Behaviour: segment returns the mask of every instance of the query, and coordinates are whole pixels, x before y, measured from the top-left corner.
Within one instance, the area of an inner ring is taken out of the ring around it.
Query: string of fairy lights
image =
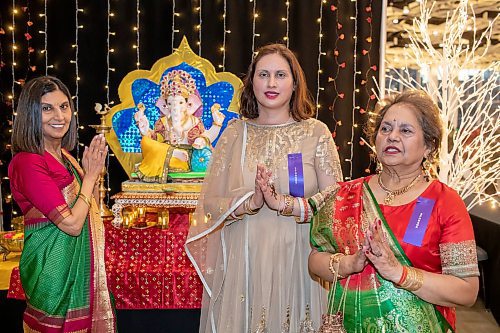
[[[284,17],[282,17],[282,22],[283,20],[286,24],[286,33],[283,39],[286,43],[287,49],[289,46],[289,22],[290,6],[290,2],[289,0],[285,0],[286,16]]]
[[[16,54],[15,54],[17,47],[16,43],[15,30],[16,23],[15,16],[17,12],[17,10],[15,6],[15,0],[12,0],[12,24],[10,28],[12,37],[12,46],[11,50],[12,58],[11,68],[12,76],[12,81],[11,94],[9,97],[11,101],[12,111],[12,120],[14,119],[15,111],[15,86],[16,78],[15,74],[16,60]]]
[[[371,88],[372,84],[369,80],[369,76],[371,72],[377,72],[377,65],[372,65],[371,53],[373,42],[372,44],[373,34],[373,27],[372,22],[373,18],[372,5],[372,1],[370,0],[368,4],[365,8],[366,17],[365,20],[369,27],[368,32],[368,36],[364,39],[367,43],[368,47],[362,49],[362,55],[367,57],[367,62],[371,66],[365,70],[363,77],[361,79],[360,84],[364,89],[365,95],[369,96],[364,107],[360,107],[358,110],[361,115],[364,115],[371,106],[370,105],[375,99],[375,95]],[[369,164],[365,169],[364,172],[368,174],[371,172]],[[366,143],[362,140],[358,143],[363,146]]]
[[[198,54],[201,58],[202,42],[202,28],[201,30],[203,20],[202,19],[202,0],[199,0],[199,5],[196,9],[198,12],[198,17],[199,23],[196,27],[198,31],[198,42],[197,40],[198,48]]]
[[[107,48],[106,55],[106,79],[105,86],[106,98],[106,102],[109,106],[110,104],[110,86],[109,88],[110,81],[110,74],[111,70],[110,65],[110,54],[115,51],[111,47],[110,40],[110,36],[115,35],[115,33],[111,31],[111,17],[115,15],[111,12],[111,7],[110,0],[107,0],[107,33],[106,44]]]
[[[357,75],[360,74],[357,70],[358,63],[357,61],[358,39],[358,5],[357,0],[351,0],[352,3],[354,3],[354,7],[355,15],[351,16],[349,20],[353,21],[354,33],[352,37],[353,39],[353,69],[352,73],[353,77],[353,85],[351,117],[351,124],[352,124],[350,140],[348,143],[350,150],[349,158],[345,159],[349,166],[349,175],[344,178],[351,181],[353,173],[354,142],[355,130],[358,126],[356,122],[355,113],[359,106],[356,105],[357,101],[357,96],[359,92],[359,88],[357,88]]]
[[[40,52],[44,54],[45,64],[45,75],[48,75],[48,69],[53,67],[48,64],[48,23],[47,6],[48,0],[44,0],[44,12],[40,14],[39,15],[39,16],[44,18],[44,30],[38,32],[44,35],[44,49]]]
[[[350,73],[352,74],[352,88],[351,109],[349,122],[351,125],[349,137],[346,143],[348,151],[343,161],[347,163],[348,171],[345,176],[345,180],[350,180],[353,176],[353,166],[354,152],[356,144],[363,146],[365,144],[361,139],[356,143],[356,137],[360,135],[359,130],[361,127],[358,123],[357,118],[366,113],[370,103],[373,99],[374,95],[368,91],[367,83],[369,75],[371,71],[376,71],[376,65],[371,64],[370,54],[372,39],[372,2],[364,7],[364,11],[360,13],[360,3],[356,0],[352,0],[349,2],[332,2],[330,9],[334,16],[336,32],[336,37],[333,48],[334,62],[336,66],[336,70],[329,75],[328,80],[332,87],[333,91],[333,101],[329,108],[332,113],[334,124],[333,136],[336,136],[338,127],[343,125],[341,120],[337,119],[335,115],[335,110],[339,109],[338,103],[346,98],[347,92],[339,90],[337,83]],[[363,21],[367,21],[369,29],[362,29],[369,34],[364,41],[368,46],[359,52],[361,45],[359,33],[360,20],[366,13],[366,17]],[[342,54],[340,50],[350,46],[348,45],[352,45],[352,55],[353,63],[352,71],[346,71],[347,67],[347,63],[345,58],[346,54]],[[365,101],[360,93],[359,83],[364,87],[366,94],[369,98]],[[354,12],[352,16],[339,15],[339,12],[344,10],[344,5],[347,11]],[[368,63],[368,69],[364,74],[359,65]],[[352,27],[353,32],[347,33],[344,26]],[[369,165],[363,170],[368,173],[371,171]],[[346,44],[349,35],[352,39],[352,43]],[[360,61],[359,56],[368,57]],[[344,21],[340,21],[343,17]]]
[[[321,86],[320,79],[322,71],[321,66],[321,57],[327,54],[322,50],[323,30],[322,28],[323,12],[324,3],[325,5],[327,2],[326,0],[322,0],[320,3],[319,17],[317,20],[319,26],[318,45],[318,54],[317,61],[318,65],[317,76],[317,83],[316,102],[316,106],[317,110],[316,115],[317,118],[319,114],[319,110],[321,106],[319,102],[320,92],[321,91],[325,89]]]
[[[334,26],[336,39],[335,40],[333,50],[333,60],[335,64],[335,72],[331,73],[328,79],[328,83],[332,84],[333,94],[333,99],[332,103],[329,108],[332,115],[334,128],[332,134],[333,138],[336,138],[337,131],[337,127],[342,125],[341,120],[336,119],[335,114],[335,108],[338,100],[344,98],[344,93],[340,92],[337,87],[338,77],[339,79],[340,72],[345,66],[345,62],[340,62],[339,58],[340,54],[339,50],[340,46],[340,43],[344,40],[345,36],[343,32],[343,24],[339,21],[338,8],[335,4],[330,4],[330,10],[333,14],[335,23]]]
[[[75,41],[72,47],[74,48],[75,56],[74,60],[69,61],[75,65],[75,94],[73,97],[75,108],[74,112],[77,128],[76,135],[77,137],[76,154],[78,162],[80,162],[80,146],[83,146],[79,141],[79,131],[84,129],[84,127],[80,125],[78,112],[79,108],[79,83],[80,79],[79,70],[79,42],[78,38],[80,29],[83,29],[83,25],[79,24],[79,14],[83,13],[83,9],[79,7],[79,1],[75,0]]]
[[[227,0],[223,0],[223,13],[222,17],[223,21],[223,43],[221,48],[222,54],[222,64],[218,67],[221,68],[223,72],[224,70],[225,72],[226,51],[226,40],[227,34],[231,32],[230,30],[227,30]]]
[[[137,58],[136,64],[136,68],[139,69],[140,67],[140,12],[140,0],[136,0],[136,28],[135,26],[136,33],[136,60]],[[175,8],[175,0],[173,2]]]
[[[176,12],[176,1],[174,0],[172,0],[172,27],[171,44],[171,48],[173,53],[175,49],[175,44],[174,46],[175,40],[175,34],[180,31],[175,27],[176,16],[179,16],[180,14]]]
[[[252,58],[256,55],[255,46],[255,41],[256,37],[260,36],[260,34],[257,34],[256,31],[256,20],[258,17],[259,16],[257,12],[256,11],[257,0],[249,0],[251,4],[252,3],[253,3],[252,12]]]
[[[106,40],[107,49],[106,54],[106,82],[105,86],[106,98],[106,103],[109,107],[112,103],[110,100],[110,91],[109,87],[110,83],[110,54],[114,52],[114,49],[111,48],[111,36],[117,35],[111,31],[111,18],[114,17],[114,13],[111,10],[111,5],[110,0],[107,0],[107,20],[106,25],[107,29]],[[106,188],[107,188],[106,197],[106,202],[109,207],[109,202],[110,198],[109,194],[110,190],[110,170],[109,166],[110,162],[110,156],[112,155],[111,151],[107,154],[106,163],[106,170],[108,171],[105,176]]]
[[[27,42],[26,44],[27,58],[26,56],[27,61],[26,72],[23,82],[23,84],[27,80],[29,71],[34,71],[36,68],[36,66],[32,66],[32,62],[31,57],[34,52],[34,49],[31,44],[31,39],[33,38],[31,32],[31,28],[33,24],[33,22],[31,19],[30,1],[28,0],[25,7],[22,7],[24,13],[26,14],[27,18],[25,30],[25,34],[24,35]]]

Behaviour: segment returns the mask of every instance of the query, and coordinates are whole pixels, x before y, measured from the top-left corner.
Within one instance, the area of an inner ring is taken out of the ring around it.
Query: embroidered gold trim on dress
[[[341,169],[340,162],[338,155],[337,149],[331,136],[331,134],[323,134],[319,139],[318,144],[316,148],[316,156],[319,160],[319,166],[320,170],[324,171],[326,175],[330,176],[334,175],[337,181],[342,181]]]
[[[314,128],[317,123],[311,119],[285,125],[269,126],[261,126],[253,124],[247,127],[248,135],[245,159],[250,169],[256,168],[257,163],[262,163],[276,175],[278,168],[287,168],[285,161],[288,157],[288,154],[299,152],[302,144],[305,139],[312,136]]]
[[[440,244],[440,253],[442,268],[442,273],[444,274],[456,276],[462,278],[466,277],[479,276],[479,272],[477,262],[476,245],[474,240],[467,240],[457,243],[448,243]]]

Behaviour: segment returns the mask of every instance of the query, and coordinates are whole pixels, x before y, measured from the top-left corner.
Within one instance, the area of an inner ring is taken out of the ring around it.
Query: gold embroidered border
[[[477,262],[476,246],[474,240],[467,240],[457,243],[448,243],[440,244],[440,253],[442,268],[442,273],[444,274],[456,276],[461,278],[475,276],[479,276],[479,272]]]

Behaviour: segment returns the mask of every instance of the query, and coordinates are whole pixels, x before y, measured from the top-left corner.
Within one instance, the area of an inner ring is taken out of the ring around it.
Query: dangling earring
[[[377,157],[375,157],[376,161],[376,168],[375,170],[376,174],[381,174],[383,170],[383,166],[380,161],[379,161]]]
[[[431,167],[431,163],[428,158],[424,158],[423,162],[422,163],[422,169],[424,173],[424,179],[428,182],[430,181],[431,175],[430,171]]]

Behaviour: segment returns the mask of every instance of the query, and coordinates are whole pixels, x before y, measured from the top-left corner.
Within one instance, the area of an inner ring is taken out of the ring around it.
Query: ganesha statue
[[[134,119],[142,137],[141,141],[142,161],[137,167],[136,173],[138,178],[147,182],[166,182],[168,173],[193,171],[193,156],[199,155],[198,151],[204,151],[209,154],[212,148],[212,144],[219,135],[225,116],[220,110],[220,104],[214,103],[211,108],[212,125],[207,131],[199,117],[203,104],[200,96],[196,88],[196,82],[188,72],[181,70],[173,70],[164,76],[161,82],[161,94],[155,104],[160,111],[160,116],[152,128],[145,114],[145,107],[143,103],[138,104]],[[194,171],[203,171],[197,170],[195,165]]]
[[[237,76],[228,72],[217,72],[212,64],[192,51],[185,37],[173,53],[156,61],[149,70],[139,69],[129,72],[122,80],[118,88],[120,103],[114,105],[105,116],[105,123],[111,126],[111,131],[106,134],[106,140],[124,170],[131,177],[130,186],[143,186],[148,189],[184,187],[179,185],[163,186],[165,182],[184,183],[200,183],[205,175],[213,150],[225,129],[233,119],[239,118],[239,93],[244,85]],[[140,184],[141,182],[154,183],[163,183],[159,186],[152,184]]]

